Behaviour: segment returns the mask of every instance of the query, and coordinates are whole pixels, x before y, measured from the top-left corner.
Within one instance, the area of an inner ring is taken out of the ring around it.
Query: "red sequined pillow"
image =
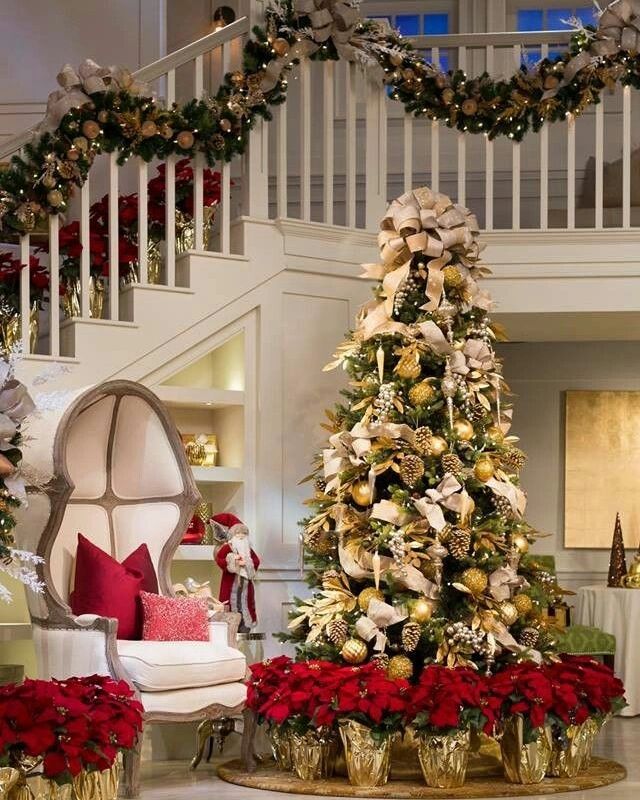
[[[172,598],[141,591],[140,595],[143,611],[143,624],[142,639],[157,641],[209,641],[208,612],[208,602],[206,598]]]

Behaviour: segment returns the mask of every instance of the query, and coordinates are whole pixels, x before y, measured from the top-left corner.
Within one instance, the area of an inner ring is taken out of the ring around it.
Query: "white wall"
[[[569,389],[640,389],[640,346],[634,342],[596,342],[566,343],[549,342],[545,343],[516,343],[503,345],[500,350],[505,359],[504,376],[516,396],[513,432],[521,437],[521,446],[530,458],[522,474],[523,485],[528,494],[528,520],[540,530],[552,534],[550,538],[538,541],[535,548],[537,552],[555,554],[561,583],[572,589],[584,584],[605,581],[609,562],[609,550],[570,549],[564,548],[564,392]],[[594,487],[585,487],[585,491],[598,491],[606,505],[607,455],[603,454],[601,485]],[[612,536],[617,508],[612,506],[610,512]],[[631,539],[640,539],[640,531],[631,531]]]

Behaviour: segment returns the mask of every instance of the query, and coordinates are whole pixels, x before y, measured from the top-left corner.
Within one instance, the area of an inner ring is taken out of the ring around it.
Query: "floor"
[[[195,773],[188,771],[185,762],[147,762],[143,767],[142,800],[197,800],[202,797],[211,800],[293,800],[298,796],[252,790],[226,783],[216,778],[215,763],[202,765]],[[610,723],[601,734],[596,754],[614,759],[627,766],[628,780],[607,787],[563,796],[577,800],[636,800],[640,797],[640,717],[630,718],[617,718]]]

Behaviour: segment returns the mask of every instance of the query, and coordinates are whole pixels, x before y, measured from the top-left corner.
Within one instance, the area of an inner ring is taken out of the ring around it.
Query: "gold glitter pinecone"
[[[328,640],[337,647],[342,648],[348,637],[348,631],[349,629],[347,621],[340,617],[338,617],[328,623],[326,627],[326,635]]]
[[[331,533],[319,529],[311,531],[304,534],[304,542],[307,548],[318,555],[328,555],[334,548],[334,544]]]
[[[390,660],[387,669],[387,675],[391,680],[403,679],[407,679],[411,677],[413,673],[413,663],[407,656],[401,655],[395,655]]]
[[[479,421],[485,418],[488,413],[486,409],[480,404],[473,405],[468,414],[469,419],[473,422],[474,421]]]
[[[455,476],[461,475],[464,470],[464,465],[461,459],[455,454],[449,453],[445,453],[441,458],[442,467],[446,473],[450,473]]]
[[[406,455],[403,459],[400,465],[400,479],[409,487],[413,486],[423,477],[425,470],[424,463],[420,457],[415,455]]]
[[[317,477],[314,483],[316,491],[320,493],[324,493],[326,489],[326,482],[323,478],[319,477]]]
[[[416,648],[420,639],[421,631],[421,627],[417,622],[409,621],[403,627],[401,636],[402,646],[406,652],[413,652]]]
[[[385,653],[380,653],[372,656],[371,662],[375,664],[386,671],[389,665],[390,659],[389,655]]]
[[[527,460],[527,456],[523,451],[516,447],[510,447],[500,455],[500,460],[503,466],[517,473],[525,464]]]
[[[449,534],[447,540],[447,548],[451,556],[458,560],[462,560],[468,556],[471,544],[471,533],[468,529],[454,528]]]
[[[423,426],[416,429],[414,433],[414,442],[416,450],[423,455],[429,455],[431,446],[432,431],[428,426]]]
[[[538,642],[540,636],[539,632],[536,628],[528,627],[523,629],[520,635],[519,640],[520,644],[525,647],[532,648],[536,646]]]

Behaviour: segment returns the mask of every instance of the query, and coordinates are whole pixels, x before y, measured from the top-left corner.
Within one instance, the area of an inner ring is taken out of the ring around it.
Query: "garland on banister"
[[[599,103],[602,90],[618,83],[640,89],[640,1],[616,0],[603,11],[597,27],[577,28],[566,53],[554,60],[546,58],[533,66],[522,65],[511,77],[497,80],[485,73],[471,79],[461,70],[442,72],[385,24],[360,18],[358,0],[279,0],[267,11],[265,28],[255,27],[243,50],[243,69],[228,73],[216,94],[163,109],[125,68],[105,69],[87,59],[77,71],[67,64],[58,76],[59,90],[50,95],[45,119],[35,137],[0,175],[0,230],[31,232],[52,213],[64,212],[75,187],[83,185],[96,154],[117,152],[119,164],[136,155],[147,161],[175,154],[191,157],[201,152],[210,166],[219,161],[228,161],[246,150],[248,135],[258,118],[271,119],[270,107],[285,102],[288,72],[304,58],[323,60],[345,59],[361,64],[390,89],[390,97],[403,103],[408,114],[442,121],[452,129],[521,141],[530,130],[539,131],[543,124],[581,113],[591,104]]]

